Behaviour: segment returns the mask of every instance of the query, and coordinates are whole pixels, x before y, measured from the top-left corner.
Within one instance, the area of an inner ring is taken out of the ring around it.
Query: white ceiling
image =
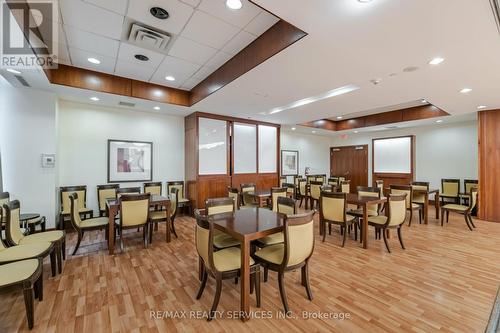
[[[237,11],[228,10],[223,0],[59,0],[60,17],[56,18],[59,24],[58,45],[60,63],[177,88],[189,90],[231,58],[280,19],[245,0],[243,0],[243,8]],[[172,38],[166,50],[162,52],[126,43],[132,22],[137,22],[170,34]],[[168,19],[162,20],[153,17],[149,11],[152,6],[158,6],[167,10],[170,15]],[[144,54],[150,59],[146,62],[138,61],[133,57],[137,54]],[[102,61],[98,65],[90,63],[86,60],[91,57]],[[164,80],[167,75],[176,77],[174,82]]]

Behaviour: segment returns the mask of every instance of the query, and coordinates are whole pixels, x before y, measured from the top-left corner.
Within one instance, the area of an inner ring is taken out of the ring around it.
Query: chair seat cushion
[[[64,236],[64,232],[59,230],[55,230],[57,231],[49,231],[33,234],[23,237],[20,241],[20,245],[23,244],[28,244],[40,242],[53,242],[61,240]]]
[[[414,198],[412,202],[415,203],[419,204],[423,204],[425,203],[425,199],[423,198]]]
[[[412,203],[412,209],[420,209],[421,205],[420,205],[416,203]]]
[[[259,242],[264,244],[267,245],[272,245],[282,243],[284,242],[284,236],[283,232],[279,232],[279,233],[272,234],[268,236],[258,239]]]
[[[88,213],[92,212],[92,209],[88,208],[81,208],[79,211],[79,213]],[[69,215],[71,212],[69,210],[65,211],[67,210],[63,211],[60,213],[64,215]]]
[[[348,211],[348,214],[350,214],[360,217],[364,216],[363,215],[363,209],[361,208],[362,209],[357,209]],[[378,212],[373,210],[367,210],[368,217],[369,216],[377,216],[378,214]]]
[[[149,214],[149,218],[152,220],[163,220],[167,219],[166,210],[162,211],[151,211]]]
[[[238,246],[240,245],[240,242],[229,235],[225,233],[221,232],[214,235],[213,240],[213,244],[216,248],[221,249]]]
[[[368,223],[376,224],[378,225],[382,225],[386,224],[388,218],[386,217],[388,216],[373,216],[368,218]]]
[[[443,206],[442,205],[442,209],[449,210],[461,211],[465,211],[469,208],[468,206],[453,204],[447,204]]]
[[[94,218],[88,219],[81,221],[80,228],[83,229],[90,228],[94,228],[102,226],[108,225],[108,217],[97,217],[99,218]]]
[[[46,251],[50,249],[52,245],[50,242],[39,242],[37,243],[13,246],[0,251],[0,262],[6,262],[15,261],[37,257],[44,253]]]
[[[213,257],[214,265],[217,270],[222,272],[227,271],[236,270],[241,268],[241,252],[239,248],[235,247],[230,247],[213,253]],[[250,265],[254,265],[255,261],[250,257]]]
[[[178,201],[180,203],[189,203],[190,201],[189,199],[183,198],[179,198]]]
[[[0,287],[12,284],[23,281],[29,278],[37,271],[39,264],[38,259],[31,259],[27,260],[24,260],[0,266]]]
[[[284,243],[280,243],[282,244],[277,244],[265,247],[255,252],[255,256],[259,258],[261,258],[265,261],[280,265],[282,263],[284,255]]]
[[[42,217],[40,215],[40,217],[28,220],[27,221],[28,225],[38,224],[42,221]]]

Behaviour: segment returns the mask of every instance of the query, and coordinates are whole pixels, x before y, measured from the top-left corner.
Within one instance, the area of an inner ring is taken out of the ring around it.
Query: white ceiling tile
[[[152,83],[161,85],[175,88],[179,88],[182,83],[190,77],[187,76],[179,76],[175,77],[175,81],[168,81],[166,80],[164,75],[160,75],[158,71],[152,76],[152,77],[150,81],[148,81]]]
[[[94,57],[95,53],[70,47],[69,50],[71,57],[72,62],[75,66],[92,70],[100,72],[104,72],[106,73],[113,74],[116,60],[115,58],[106,56],[100,56],[99,59],[101,62],[99,65],[90,63],[87,59],[90,57]]]
[[[57,62],[60,63],[69,64],[70,62],[70,58],[68,49],[67,45],[60,43],[55,43],[54,47],[57,47],[58,51],[57,58]]]
[[[209,75],[214,72],[214,68],[203,66],[193,75],[193,78],[195,78],[199,80],[203,80],[204,79]]]
[[[118,50],[119,42],[116,40],[91,33],[66,25],[65,28],[67,36],[68,45],[79,49],[93,52],[100,55],[104,55],[112,57],[116,57]]]
[[[193,13],[193,8],[190,6],[176,0],[164,0],[160,1],[156,0],[130,0],[127,16],[138,21],[172,34],[179,34]],[[150,8],[155,6],[159,6],[165,9],[170,14],[169,18],[165,20],[157,19],[150,14]]]
[[[242,0],[242,8],[238,10],[231,10],[226,7],[225,1],[221,0],[217,1],[213,0],[203,0],[198,9],[202,10],[208,13],[225,21],[241,28],[245,26],[262,11],[260,8],[247,0]]]
[[[164,54],[159,53],[133,45],[121,42],[118,54],[118,58],[125,61],[134,63],[138,65],[152,67],[156,69],[160,64],[165,57]],[[135,59],[135,54],[141,54],[146,56],[150,59],[146,62]]]
[[[123,16],[79,0],[67,0],[63,1],[59,1],[64,23],[83,30],[115,39],[120,39],[122,31],[123,20]]]
[[[223,52],[224,51],[220,51],[206,63],[205,66],[216,69],[223,65],[226,62],[233,57],[231,56],[233,55]]]
[[[194,64],[184,60],[169,56],[167,56],[163,61],[159,67],[158,70],[163,77],[168,76],[166,75],[171,75],[175,77],[180,75],[189,77],[195,73],[200,67],[200,65]]]
[[[198,64],[203,64],[214,55],[217,51],[216,49],[203,45],[182,37],[178,37],[175,41],[172,47],[169,52],[169,54],[175,57],[187,60],[187,61]]]
[[[232,39],[224,46],[222,50],[226,52],[230,53],[234,55],[240,51],[249,44],[257,37],[247,32],[242,30]]]
[[[181,35],[202,44],[218,49],[222,48],[239,30],[235,27],[223,21],[201,11],[195,11],[195,13],[189,21]]]
[[[116,75],[142,81],[148,81],[154,73],[156,68],[134,63],[129,62],[118,59],[116,64],[115,73]]]
[[[198,6],[201,0],[181,0],[182,2],[187,4],[193,7],[194,7]]]
[[[108,10],[112,11],[121,15],[125,15],[125,14],[127,10],[128,1],[126,0],[83,0],[89,3]]]
[[[253,34],[256,36],[259,36],[267,30],[272,26],[279,21],[279,18],[265,11],[262,11],[259,15],[250,22],[244,29],[244,30]]]
[[[190,90],[195,87],[195,86],[201,82],[201,80],[193,77],[192,77],[188,79],[181,85],[182,90],[183,89]]]

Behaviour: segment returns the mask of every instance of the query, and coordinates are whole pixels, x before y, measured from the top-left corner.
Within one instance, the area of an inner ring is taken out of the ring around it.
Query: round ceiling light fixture
[[[226,0],[226,7],[227,7],[232,10],[238,10],[242,8],[242,4],[241,0]]]
[[[101,61],[95,58],[91,57],[87,59],[88,61],[89,62],[93,64],[100,64],[101,62]]]
[[[166,76],[165,79],[168,81],[175,81],[175,77],[168,75],[170,76]]]
[[[358,2],[364,3],[368,3],[372,1],[373,0],[358,0]]]
[[[169,13],[164,9],[160,7],[151,7],[150,10],[151,15],[158,19],[164,20],[168,18],[169,18]]]
[[[150,59],[146,56],[141,54],[137,54],[133,57],[136,57],[134,58],[140,61],[147,61]]]

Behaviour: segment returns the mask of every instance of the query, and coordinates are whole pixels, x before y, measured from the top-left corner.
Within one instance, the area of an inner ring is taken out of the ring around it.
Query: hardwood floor
[[[450,215],[450,223],[442,228],[435,219],[430,219],[429,225],[418,225],[418,218],[414,220],[411,227],[402,229],[406,250],[402,250],[395,235],[389,240],[392,252],[387,254],[382,240],[375,240],[373,230],[369,234],[370,248],[364,251],[351,235],[344,248],[340,248],[341,238],[337,230],[322,243],[316,228],[315,252],[311,260],[310,277],[314,300],[308,302],[304,288],[300,284],[300,271],[286,274],[285,281],[289,304],[294,318],[277,318],[282,308],[276,276],[270,271],[269,281],[262,284],[262,309],[255,308],[255,300],[252,295],[251,305],[255,315],[273,316],[267,319],[252,319],[245,323],[233,318],[239,307],[239,286],[230,281],[225,281],[218,311],[226,311],[225,316],[208,323],[205,319],[183,318],[160,318],[163,311],[206,311],[210,308],[214,293],[214,279],[209,279],[201,301],[195,299],[199,283],[197,275],[197,257],[194,245],[194,220],[187,217],[179,217],[176,224],[179,237],[168,244],[164,243],[164,224],[155,235],[155,242],[147,250],[141,247],[141,233],[129,232],[125,241],[126,253],[107,256],[103,233],[95,232],[86,233],[77,256],[68,256],[61,275],[51,278],[49,264],[45,263],[44,298],[42,302],[35,301],[35,325],[33,332],[230,332],[240,331],[343,332],[401,332],[405,331],[428,332],[484,332],[500,280],[500,257],[498,253],[498,239],[500,224],[477,221],[475,232],[469,232],[461,216]],[[1,294],[0,311],[0,332],[28,331],[21,290]],[[348,314],[350,318],[316,318],[304,319],[301,311],[328,316]],[[71,253],[76,242],[76,233],[68,236],[68,252]],[[150,317],[153,310],[157,319]]]

